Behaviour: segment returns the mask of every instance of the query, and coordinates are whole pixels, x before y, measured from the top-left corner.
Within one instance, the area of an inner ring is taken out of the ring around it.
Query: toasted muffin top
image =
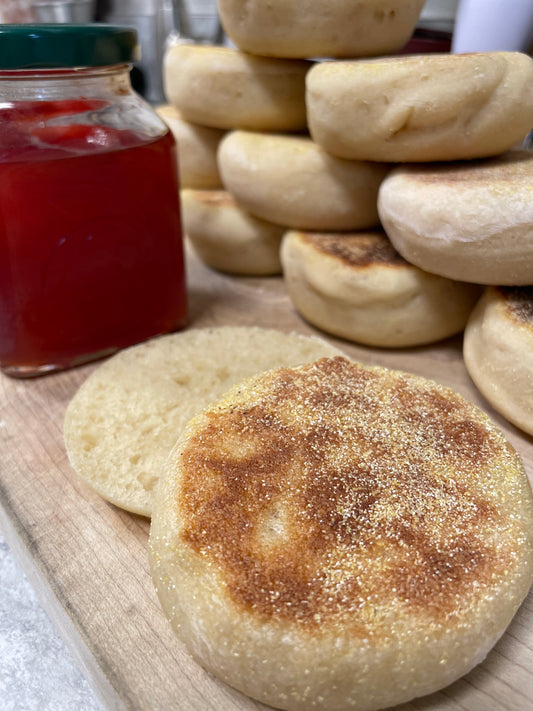
[[[496,290],[499,297],[504,303],[506,311],[512,319],[533,329],[533,287],[498,287]]]
[[[270,371],[233,389],[226,398],[194,419],[169,460],[177,479],[172,502],[179,524],[178,547],[185,548],[216,573],[232,606],[261,622],[296,623],[302,630],[339,630],[362,639],[387,637],[391,618],[401,621],[401,613],[408,610],[408,625],[458,626],[506,581],[517,560],[531,554],[531,535],[521,516],[532,517],[531,495],[520,458],[485,414],[448,389],[430,381],[378,367],[363,367],[342,357],[323,359],[307,366]]]
[[[350,267],[360,268],[374,265],[391,266],[407,265],[406,260],[395,250],[387,236],[380,232],[334,233],[321,233],[299,232],[298,236],[302,241],[313,249],[326,255],[337,259]]]

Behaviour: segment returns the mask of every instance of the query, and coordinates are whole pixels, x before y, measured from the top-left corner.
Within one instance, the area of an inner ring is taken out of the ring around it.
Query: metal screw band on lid
[[[94,67],[133,62],[140,58],[140,49],[135,28],[100,23],[80,24],[0,24],[0,70]]]

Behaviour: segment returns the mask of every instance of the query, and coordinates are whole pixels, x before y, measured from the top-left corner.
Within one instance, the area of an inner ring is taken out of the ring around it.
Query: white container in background
[[[426,0],[419,19],[418,26],[427,29],[446,32],[452,32],[453,30],[458,2],[460,0]]]
[[[533,0],[460,0],[457,10],[454,34],[452,44],[452,52],[456,53],[482,51],[526,51],[531,47],[533,40]]]

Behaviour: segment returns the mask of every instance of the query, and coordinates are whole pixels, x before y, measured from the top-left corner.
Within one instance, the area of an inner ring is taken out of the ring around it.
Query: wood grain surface
[[[172,632],[161,611],[150,578],[147,557],[149,521],[116,508],[92,493],[70,468],[62,440],[62,424],[66,406],[79,385],[97,366],[93,364],[63,373],[19,381],[0,376],[0,528],[74,656],[107,709],[135,711],[233,711],[266,708],[213,678],[194,663]],[[533,597],[531,592],[508,629],[484,662],[464,678],[440,692],[401,706],[402,711],[525,711],[533,708]],[[305,333],[317,333],[294,312],[281,278],[236,278],[212,272],[188,253],[190,328],[224,325],[255,325]],[[533,441],[494,412],[472,385],[462,361],[460,337],[429,347],[391,351],[365,348],[334,339],[329,339],[359,361],[402,369],[434,379],[453,388],[487,411],[505,432],[523,458],[530,477],[533,473]]]

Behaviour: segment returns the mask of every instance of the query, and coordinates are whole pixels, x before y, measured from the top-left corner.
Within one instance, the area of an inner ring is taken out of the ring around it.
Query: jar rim
[[[0,70],[12,70],[51,69],[107,66],[135,62],[140,58],[140,50],[136,28],[102,23],[53,23],[29,24],[0,24]]]

